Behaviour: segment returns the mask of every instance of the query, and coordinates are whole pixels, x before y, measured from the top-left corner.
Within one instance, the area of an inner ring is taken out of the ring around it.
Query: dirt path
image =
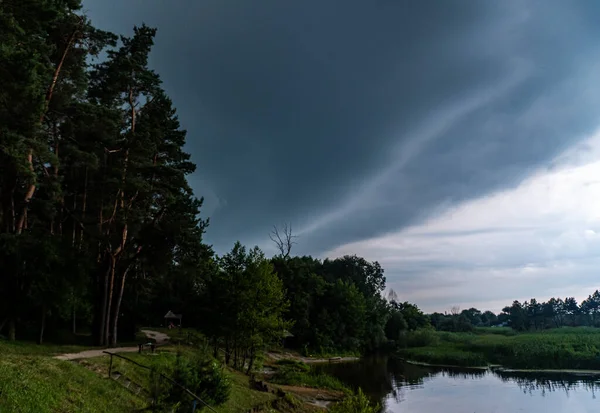
[[[104,355],[103,351],[108,350],[103,348],[103,349],[88,350],[76,353],[68,353],[60,355],[55,356],[54,359],[65,360],[73,360],[87,358],[99,357]],[[157,344],[162,344],[166,343],[169,339],[168,335],[156,331],[148,330],[140,330],[145,334],[147,338],[155,340]],[[119,347],[110,349],[110,351],[115,353],[134,352],[138,352],[138,346],[132,347]]]

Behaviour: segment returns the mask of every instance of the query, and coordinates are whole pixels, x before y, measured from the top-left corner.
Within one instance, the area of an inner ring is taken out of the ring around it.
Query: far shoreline
[[[401,361],[409,364],[426,367],[450,368],[455,369],[465,369],[478,370],[480,371],[485,370],[509,373],[537,373],[560,374],[564,374],[586,376],[600,376],[600,370],[578,369],[518,369],[505,367],[501,365],[475,366],[464,366],[441,364],[435,364],[411,360],[400,358]]]

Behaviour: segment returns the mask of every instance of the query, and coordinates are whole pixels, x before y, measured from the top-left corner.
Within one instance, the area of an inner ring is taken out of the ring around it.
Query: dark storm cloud
[[[190,180],[198,195],[206,197],[205,212],[212,217],[208,238],[221,253],[236,241],[265,244],[271,225],[290,221],[302,234],[297,251],[318,254],[340,245],[398,229],[424,218],[440,208],[517,183],[539,164],[547,161],[597,126],[598,93],[588,90],[599,86],[588,82],[599,67],[600,27],[596,23],[600,2],[503,1],[499,2],[467,1],[241,1],[199,0],[159,1],[89,0],[84,3],[98,26],[123,33],[142,21],[160,28],[151,64],[160,73],[188,132],[188,148],[199,168]]]

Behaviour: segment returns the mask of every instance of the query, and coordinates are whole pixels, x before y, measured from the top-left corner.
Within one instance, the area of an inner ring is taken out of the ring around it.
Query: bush
[[[331,413],[376,413],[380,411],[380,405],[372,405],[367,397],[359,387],[358,393],[347,398],[341,402],[334,404],[329,411]]]
[[[200,397],[203,401],[211,405],[220,405],[228,400],[231,389],[231,383],[224,371],[215,360],[199,357],[187,358],[178,353],[174,363],[166,366],[154,366],[151,375],[151,393],[158,405],[167,408],[171,408],[173,412],[187,411],[192,401],[190,396],[180,387],[161,377],[159,373],[163,374]]]
[[[440,343],[439,337],[434,329],[426,328],[406,333],[406,347],[417,347],[434,346]]]

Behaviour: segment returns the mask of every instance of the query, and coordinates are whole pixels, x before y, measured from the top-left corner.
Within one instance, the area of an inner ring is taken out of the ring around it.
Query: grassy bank
[[[279,360],[276,364],[278,368],[277,373],[268,380],[271,382],[277,384],[324,389],[340,391],[347,393],[351,393],[350,389],[335,377],[316,371],[307,364],[300,361],[292,360]]]
[[[220,413],[243,413],[256,406],[262,405],[275,399],[275,395],[250,389],[249,377],[230,368],[226,368],[226,374],[232,385],[229,399],[223,405],[214,407]],[[176,349],[184,357],[193,357],[196,350],[183,346],[165,347],[153,354],[149,353],[138,354],[134,353],[125,354],[126,357],[143,365],[157,367],[160,371],[161,367],[172,366],[177,356]],[[148,371],[128,362],[118,358],[113,358],[113,371],[118,371],[134,382],[145,388],[150,388],[150,378]],[[109,362],[109,356],[104,356],[80,361],[80,363],[90,369],[106,375]]]
[[[427,338],[421,340],[418,346],[401,350],[399,354],[406,359],[434,364],[465,366],[480,366],[490,364],[499,364],[510,368],[527,369],[589,369],[600,370],[600,329],[590,328],[562,328],[537,332],[517,333],[507,329],[481,329],[473,333],[427,332]]]
[[[28,412],[51,413],[55,412],[126,413],[144,407],[145,402],[122,387],[103,378],[94,372],[72,363],[53,359],[50,355],[65,352],[81,350],[81,348],[70,346],[38,346],[34,344],[21,342],[11,343],[0,341],[0,408],[0,412]]]

